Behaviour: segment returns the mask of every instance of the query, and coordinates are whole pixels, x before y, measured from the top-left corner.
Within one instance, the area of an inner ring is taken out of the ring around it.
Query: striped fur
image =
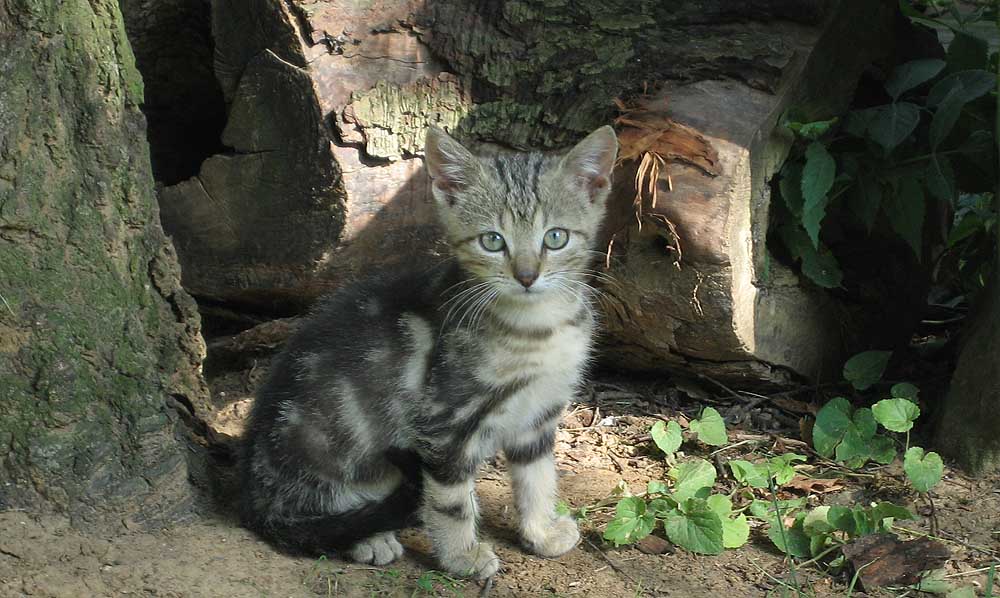
[[[552,453],[555,428],[565,405],[575,393],[590,355],[594,324],[589,270],[617,147],[613,131],[605,126],[562,157],[531,153],[509,153],[477,158],[440,130],[428,132],[427,164],[442,225],[456,259],[433,269],[414,265],[376,276],[333,294],[318,307],[276,359],[256,401],[247,430],[243,468],[243,523],[283,546],[313,552],[339,549],[355,560],[383,565],[403,553],[392,532],[420,520],[428,531],[442,568],[455,574],[489,577],[500,567],[497,557],[476,535],[477,506],[473,485],[478,465],[502,450],[509,461],[525,546],[540,555],[555,556],[572,548],[579,536],[573,521],[555,515],[556,476]],[[561,248],[546,247],[543,236],[555,227],[568,232],[568,242]],[[505,250],[489,252],[479,238],[486,232],[503,236]]]

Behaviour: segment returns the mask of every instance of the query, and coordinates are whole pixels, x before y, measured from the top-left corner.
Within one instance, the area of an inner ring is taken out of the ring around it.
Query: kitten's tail
[[[397,530],[415,525],[421,492],[420,486],[405,481],[386,499],[357,509],[341,513],[306,516],[277,520],[273,518],[264,519],[244,507],[241,524],[286,551],[313,555],[348,549],[356,543],[377,533]]]

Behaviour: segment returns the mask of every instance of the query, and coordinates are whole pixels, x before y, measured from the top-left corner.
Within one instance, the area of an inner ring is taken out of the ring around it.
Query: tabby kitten
[[[589,273],[617,151],[616,135],[607,125],[588,136],[563,157],[534,153],[510,153],[478,158],[438,128],[427,131],[425,154],[440,222],[455,260],[431,269],[413,268],[371,279],[336,292],[313,313],[275,361],[253,409],[247,431],[242,483],[244,524],[285,547],[316,551],[342,548],[355,561],[385,565],[403,554],[394,531],[420,521],[429,535],[441,567],[452,574],[488,578],[500,565],[491,547],[477,538],[477,503],[473,485],[479,465],[502,449],[510,468],[524,543],[533,553],[551,558],[571,550],[580,538],[574,519],[554,512],[557,483],[553,454],[554,434],[563,409],[575,393],[591,351],[594,317]]]

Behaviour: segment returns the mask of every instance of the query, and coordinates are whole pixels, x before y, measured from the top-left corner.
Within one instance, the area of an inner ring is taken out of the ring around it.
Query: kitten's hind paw
[[[525,541],[529,550],[535,554],[545,557],[558,557],[568,552],[576,545],[580,538],[577,523],[571,516],[557,516],[547,527],[539,529],[532,537],[525,536]]]
[[[442,555],[440,559],[442,567],[454,575],[478,579],[487,579],[496,574],[500,566],[500,561],[488,543],[478,541],[474,546],[460,554],[452,555]]]
[[[404,549],[391,531],[374,535],[355,544],[350,550],[348,554],[351,560],[362,564],[384,565],[392,562],[403,555]]]

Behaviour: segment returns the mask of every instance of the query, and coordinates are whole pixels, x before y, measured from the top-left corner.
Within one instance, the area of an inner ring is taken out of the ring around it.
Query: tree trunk
[[[803,283],[794,272],[769,259],[766,244],[770,179],[784,158],[791,140],[776,129],[779,117],[792,104],[811,117],[827,117],[846,108],[863,67],[889,52],[895,3],[887,0],[724,2],[594,1],[554,4],[546,1],[380,0],[364,4],[266,0],[214,0],[215,70],[230,108],[223,143],[234,151],[206,159],[198,176],[162,191],[163,223],[177,243],[187,288],[197,296],[257,309],[294,313],[310,303],[318,294],[405,254],[436,252],[427,181],[419,160],[423,130],[434,122],[464,138],[523,148],[561,148],[615,118],[615,99],[660,115],[697,142],[673,155],[658,177],[659,203],[644,195],[641,231],[634,212],[636,162],[622,164],[608,232],[609,270],[620,284],[608,287],[606,355],[612,364],[639,369],[691,368],[720,378],[773,382],[838,374],[846,352],[860,348],[854,337],[862,329],[870,339],[873,319],[847,317],[847,304]],[[877,321],[887,340],[906,316],[902,309]],[[887,301],[906,305],[906,291],[886,284]]]
[[[0,179],[0,509],[58,510],[69,514],[78,526],[182,517],[191,504],[183,449],[175,437],[176,413],[166,402],[198,408],[208,396],[200,371],[204,350],[198,313],[191,297],[180,287],[177,258],[158,221],[143,117],[138,110],[143,91],[115,0],[43,0],[29,3],[0,1]]]

